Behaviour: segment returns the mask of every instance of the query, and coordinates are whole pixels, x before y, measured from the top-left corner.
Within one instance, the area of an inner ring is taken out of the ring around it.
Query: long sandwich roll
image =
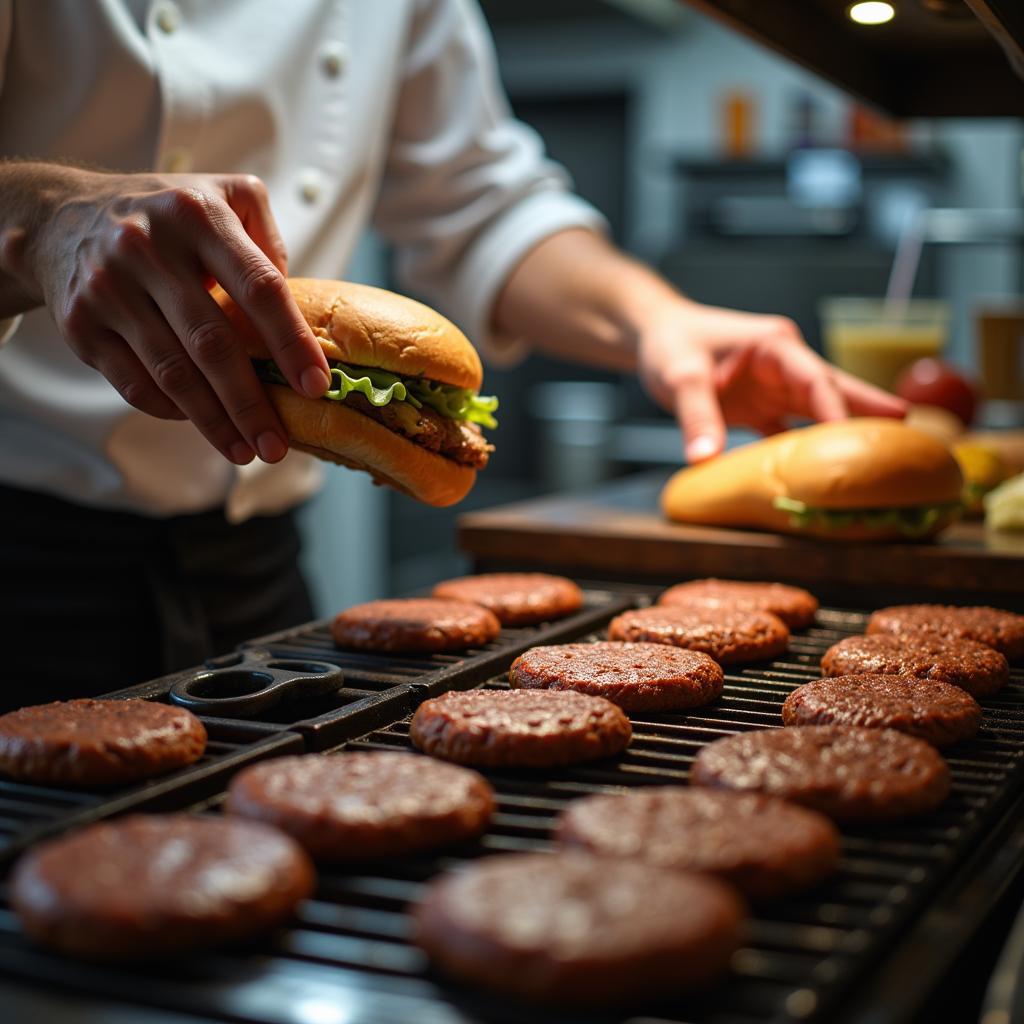
[[[484,468],[494,447],[485,440],[481,427],[495,427],[496,399],[479,396],[483,370],[475,349],[456,326],[428,306],[385,290],[348,282],[295,278],[287,281],[298,306],[321,345],[331,370],[331,385],[324,398],[312,400],[292,390],[247,318],[223,291],[214,293],[238,332],[294,447],[326,460],[370,473],[377,483],[385,484],[433,506],[450,505],[462,499],[474,484],[477,470]]]
[[[666,517],[684,523],[753,528],[842,540],[916,539],[933,535],[960,516],[963,479],[955,458],[943,443],[894,419],[859,418],[792,430],[750,444],[673,475],[662,492],[661,503]]]

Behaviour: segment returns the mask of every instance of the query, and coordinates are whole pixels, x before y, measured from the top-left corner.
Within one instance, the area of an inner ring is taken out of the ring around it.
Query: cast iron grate
[[[509,663],[522,650],[537,643],[584,633],[632,603],[630,599],[604,589],[587,588],[582,612],[565,619],[528,628],[504,629],[496,642],[461,655],[438,655],[416,658],[363,654],[336,649],[325,622],[313,623],[256,640],[244,646],[269,649],[275,657],[332,662],[345,671],[345,687],[335,695],[279,704],[255,721],[201,716],[209,731],[209,747],[196,765],[142,785],[118,790],[94,791],[31,785],[0,779],[0,865],[8,861],[38,838],[123,811],[179,807],[215,791],[240,766],[259,756],[324,749],[396,720],[412,709],[424,693],[474,685]],[[170,687],[184,673],[175,673],[107,696],[167,701]],[[230,666],[240,657],[228,655],[209,661],[211,667]]]
[[[595,627],[611,616],[635,603],[620,593],[603,589],[585,588],[584,605],[580,612],[563,619],[528,627],[503,628],[498,638],[490,644],[458,654],[407,655],[385,654],[342,650],[335,646],[330,631],[330,620],[323,620],[249,641],[243,646],[264,648],[276,657],[330,662],[341,667],[347,679],[373,690],[404,683],[415,683],[441,692],[436,685],[439,679],[448,680],[457,668],[461,679],[476,676],[477,683],[488,677],[495,658],[507,657],[507,651],[522,649],[547,640],[547,634],[579,633]]]
[[[452,689],[476,686],[509,665],[516,656],[532,646],[578,636],[603,625],[610,617],[636,604],[637,597],[599,588],[584,588],[584,606],[576,615],[530,627],[504,628],[494,642],[462,653],[407,656],[341,650],[334,645],[327,620],[253,640],[243,646],[263,648],[276,658],[329,662],[342,668],[346,686],[336,697],[318,698],[318,703],[307,706],[301,718],[288,720],[288,726],[304,733],[310,750],[323,750],[382,725],[380,715],[386,710],[391,712],[389,722],[411,711],[422,698]]]
[[[329,631],[329,620],[322,620],[247,641],[238,652],[210,659],[205,668],[230,668],[241,661],[246,650],[260,649],[274,659],[325,662],[338,666],[344,674],[344,687],[331,694],[306,699],[284,701],[249,720],[272,729],[297,731],[304,736],[308,749],[316,752],[363,734],[408,714],[423,696],[476,685],[508,665],[519,653],[534,645],[580,635],[599,627],[613,615],[636,604],[637,594],[622,594],[599,587],[584,588],[584,608],[572,616],[529,627],[505,628],[493,643],[458,654],[406,656],[348,651],[336,647]],[[170,688],[187,673],[174,673],[107,696],[167,701]]]
[[[263,757],[300,752],[303,748],[300,737],[257,725],[202,717],[208,733],[208,744],[202,758],[194,764],[165,776],[127,787],[99,789],[74,789],[48,785],[37,785],[0,778],[0,864],[6,863],[38,839],[71,827],[130,810],[168,809],[185,805],[222,788],[227,778],[242,765]]]
[[[165,1008],[205,1018],[289,1024],[412,1022],[427,1024],[539,1024],[628,1021],[634,1024],[761,1024],[768,1021],[841,1021],[847,999],[883,955],[894,952],[922,911],[940,901],[954,869],[980,850],[1021,790],[1024,747],[1024,675],[1015,672],[1011,685],[985,705],[985,725],[979,737],[949,753],[955,784],[948,802],[932,815],[892,826],[845,829],[840,874],[814,891],[756,914],[730,979],[705,996],[670,1005],[635,1005],[625,1014],[602,1015],[544,1011],[474,992],[435,977],[410,939],[409,905],[434,874],[490,852],[548,849],[553,820],[574,796],[629,787],[683,782],[702,744],[744,729],[778,726],[781,701],[794,686],[817,676],[816,663],[829,644],[863,629],[863,615],[824,609],[815,628],[796,635],[787,657],[728,674],[724,696],[715,705],[686,713],[636,717],[633,746],[617,759],[553,772],[487,771],[499,796],[499,808],[490,830],[480,841],[440,855],[322,872],[318,894],[301,908],[296,924],[257,948],[201,957],[151,969],[104,968],[73,963],[31,948],[23,941],[5,904],[0,909],[0,972],[86,992],[111,1000]],[[407,718],[344,745],[345,749],[409,749]],[[195,810],[215,809],[219,797],[195,806]],[[485,685],[503,686],[500,676]]]

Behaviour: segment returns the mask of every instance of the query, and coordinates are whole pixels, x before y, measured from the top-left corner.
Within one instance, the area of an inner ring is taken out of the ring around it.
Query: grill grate
[[[756,914],[751,923],[746,944],[734,960],[733,978],[704,996],[673,1005],[633,1005],[627,1015],[573,1017],[491,998],[435,978],[411,940],[408,907],[435,873],[488,853],[549,848],[553,819],[574,796],[629,787],[683,782],[701,745],[741,730],[778,726],[781,703],[791,688],[817,676],[817,661],[830,643],[863,630],[864,616],[823,609],[814,628],[795,636],[785,658],[727,674],[724,696],[712,706],[688,712],[634,718],[634,740],[627,753],[608,761],[552,771],[486,770],[498,794],[498,813],[482,839],[446,853],[344,870],[322,869],[318,893],[302,907],[296,924],[258,948],[181,961],[168,968],[123,970],[74,964],[31,948],[21,938],[5,904],[0,910],[0,970],[14,976],[209,1018],[288,1024],[411,1022],[430,1024],[631,1021],[635,1024],[762,1024],[769,1021],[838,1021],[875,963],[907,938],[922,909],[936,907],[954,870],[994,841],[1009,804],[1021,794],[1024,727],[1024,675],[1017,671],[1007,689],[985,703],[985,722],[979,737],[950,751],[954,788],[946,804],[931,815],[901,824],[844,829],[840,873],[817,889]],[[344,744],[348,750],[409,749],[407,718]],[[885,1003],[874,1004],[872,1021],[887,1020]],[[950,944],[969,939],[948,922]],[[194,806],[198,810],[215,810],[219,797]],[[497,676],[485,685],[504,686]]]
[[[529,627],[503,628],[494,642],[459,654],[435,654],[427,656],[396,656],[340,650],[334,645],[327,620],[252,641],[244,646],[265,648],[276,658],[326,661],[341,667],[347,683],[339,698],[346,702],[342,708],[328,706],[334,698],[325,698],[321,709],[307,708],[304,716],[288,725],[305,735],[309,750],[322,751],[410,712],[422,698],[456,688],[467,688],[478,684],[509,665],[516,656],[529,647],[579,635],[593,629],[635,603],[633,599],[604,589],[588,588],[584,590],[584,605],[580,612],[560,620]]]
[[[261,714],[254,724],[301,733],[310,751],[324,750],[393,721],[410,712],[423,697],[454,688],[465,688],[481,683],[529,647],[579,635],[600,626],[612,616],[634,605],[637,597],[590,586],[584,590],[584,605],[580,612],[566,618],[529,627],[503,629],[495,642],[457,654],[406,656],[348,651],[335,647],[326,619],[254,639],[242,645],[242,649],[263,649],[275,659],[327,662],[340,667],[344,675],[344,687],[333,694],[299,701],[286,701]],[[176,673],[109,695],[167,701],[169,691],[183,673]],[[241,660],[238,653],[212,659],[205,664],[212,668],[229,667]]]
[[[298,736],[254,725],[202,717],[208,733],[208,744],[203,756],[194,764],[165,776],[125,788],[77,790],[0,779],[0,865],[8,862],[35,841],[68,828],[131,810],[169,809],[182,806],[222,788],[227,778],[242,765],[269,756],[302,752],[302,742]]]

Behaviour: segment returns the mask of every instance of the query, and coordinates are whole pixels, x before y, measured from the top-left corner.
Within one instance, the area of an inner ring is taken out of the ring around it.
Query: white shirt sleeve
[[[497,74],[493,45],[479,9],[469,0],[421,0],[411,31],[396,105],[393,132],[374,225],[398,247],[397,270],[403,285],[436,301],[461,327],[491,361],[509,365],[526,354],[525,343],[492,335],[491,310],[504,282],[528,251],[549,235],[572,226],[607,231],[607,223],[599,212],[569,191],[570,182],[564,168],[547,159],[538,133],[512,117]]]

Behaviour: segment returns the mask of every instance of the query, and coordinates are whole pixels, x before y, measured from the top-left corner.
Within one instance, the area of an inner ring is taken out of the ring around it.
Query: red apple
[[[936,406],[946,409],[954,414],[967,426],[973,421],[978,400],[977,386],[952,365],[934,358],[923,358],[914,362],[901,373],[896,383],[896,393],[907,402]]]

